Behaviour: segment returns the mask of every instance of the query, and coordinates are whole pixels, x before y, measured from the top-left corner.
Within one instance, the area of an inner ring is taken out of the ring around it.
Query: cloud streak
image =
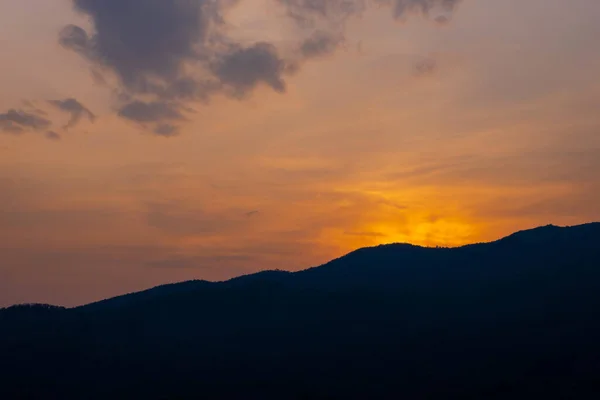
[[[29,131],[37,131],[47,129],[52,125],[51,121],[41,116],[21,110],[10,109],[4,113],[0,114],[0,130],[8,133],[19,134]]]
[[[54,131],[47,131],[45,135],[47,139],[56,141],[61,139],[61,135]]]
[[[64,112],[69,113],[71,117],[69,121],[64,127],[64,129],[68,129],[73,127],[78,124],[81,119],[85,117],[91,122],[95,121],[96,117],[91,111],[78,101],[73,98],[69,98],[62,100],[50,100],[49,103],[56,108]]]

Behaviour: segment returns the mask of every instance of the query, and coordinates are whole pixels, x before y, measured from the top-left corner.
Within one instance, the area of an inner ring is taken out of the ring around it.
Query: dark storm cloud
[[[89,121],[94,122],[96,117],[91,111],[78,101],[73,98],[69,98],[64,100],[50,100],[49,103],[55,107],[61,110],[70,114],[71,116],[70,120],[64,128],[66,129],[70,128],[74,126],[80,121],[82,117],[87,117]]]
[[[243,46],[230,41],[219,33],[223,24],[222,10],[234,4],[235,0],[73,0],[74,9],[90,17],[95,32],[89,33],[79,27],[72,25],[65,27],[60,34],[59,41],[65,47],[75,51],[89,60],[97,67],[114,72],[120,83],[120,90],[132,99],[119,108],[119,116],[139,122],[157,124],[150,127],[154,133],[163,136],[172,136],[176,131],[176,127],[165,122],[177,119],[183,119],[179,109],[185,107],[180,102],[197,101],[207,101],[214,93],[223,92],[237,96],[245,95],[262,83],[279,92],[285,91],[284,75],[286,62],[281,58],[273,45],[266,43]]]
[[[333,53],[344,41],[344,33],[347,20],[363,13],[369,4],[391,8],[393,17],[400,20],[411,14],[420,14],[441,24],[448,22],[451,14],[461,0],[374,0],[370,1],[364,0],[276,0],[287,9],[287,14],[302,28],[313,31],[313,36],[305,39],[300,48],[302,55],[307,58]]]
[[[287,9],[289,16],[303,26],[310,27],[316,26],[319,20],[326,21],[330,24],[340,24],[350,17],[361,13],[365,10],[366,4],[366,0],[276,0]]]
[[[304,59],[308,59],[333,53],[344,40],[345,22],[350,18],[361,14],[366,8],[366,0],[275,0],[287,10],[287,15],[301,28],[310,33],[309,37],[302,40],[299,47],[300,54]]]
[[[135,91],[150,79],[156,78],[168,81],[174,80],[181,75],[184,61],[197,59],[200,55],[202,45],[208,37],[210,25],[220,21],[219,12],[216,2],[205,0],[73,0],[75,9],[89,16],[94,24],[95,34],[91,35],[79,27],[69,25],[61,32],[61,43],[96,62],[113,70],[130,90]]]
[[[304,27],[314,27],[320,25],[326,24],[330,26],[339,26],[344,24],[349,18],[363,13],[366,9],[369,3],[379,6],[391,7],[394,18],[402,18],[411,13],[419,13],[427,17],[432,17],[436,19],[440,17],[444,17],[448,18],[448,14],[454,11],[456,7],[461,0],[372,0],[371,2],[364,0],[276,0],[287,9],[288,15]]]
[[[142,123],[157,122],[164,120],[183,120],[184,118],[176,105],[165,102],[149,102],[149,103],[136,100],[121,107],[118,114],[122,117],[133,121]]]
[[[77,52],[87,57],[91,57],[93,55],[89,52],[93,50],[93,46],[91,40],[86,31],[82,28],[78,26],[72,25],[68,25],[63,28],[59,34],[59,43],[63,46],[67,48]]]
[[[264,42],[241,44],[226,35],[226,10],[241,0],[71,0],[75,9],[89,18],[92,24],[92,32],[75,25],[66,26],[60,33],[59,40],[62,46],[78,53],[91,62],[93,71],[117,78],[117,90],[128,103],[118,107],[120,116],[138,122],[149,124],[148,128],[157,135],[171,136],[178,131],[171,121],[183,119],[180,110],[186,108],[190,102],[207,101],[217,92],[243,99],[258,86],[264,85],[280,93],[286,92],[286,75],[294,73],[305,60],[333,53],[344,41],[345,22],[351,17],[361,14],[366,8],[367,0],[271,0],[285,8],[287,15],[296,21],[301,31],[295,45],[290,50],[297,50],[291,59],[284,57],[283,52],[272,44]],[[394,17],[400,18],[409,13],[419,13],[432,18],[446,18],[460,0],[371,0],[370,4],[391,7]],[[80,111],[74,121],[86,114]]]
[[[153,132],[159,136],[168,137],[176,136],[179,132],[179,127],[176,126],[171,124],[165,123],[161,123],[157,125],[156,126]]]
[[[236,94],[244,94],[251,90],[259,84],[263,83],[269,86],[274,90],[278,92],[285,92],[285,84],[283,76],[286,70],[286,61],[279,57],[277,50],[272,44],[266,43],[258,43],[250,47],[235,49],[226,54],[212,66],[212,70],[222,83],[234,89]]]
[[[134,100],[119,108],[118,115],[123,118],[135,122],[148,129],[153,133],[159,136],[166,137],[171,137],[176,136],[179,132],[179,128],[178,124],[186,120],[185,116],[182,113],[182,106],[179,104],[161,100],[158,101],[146,102],[138,100]]]
[[[168,85],[159,86],[155,85],[146,85],[147,94],[155,95],[161,99],[176,100],[195,100],[208,101],[211,95],[217,92],[221,89],[222,85],[213,79],[198,80],[191,77],[183,77],[168,83]]]
[[[30,130],[41,130],[46,129],[51,126],[51,121],[43,117],[21,110],[11,109],[0,115],[0,131],[18,134]]]
[[[300,45],[300,51],[305,59],[324,56],[333,53],[343,41],[343,37],[339,35],[334,34],[322,31],[317,31]]]
[[[443,13],[449,13],[453,12],[458,4],[462,0],[376,0],[377,3],[391,7],[394,18],[402,18],[407,14],[416,12],[428,17],[432,17],[436,20],[443,18],[449,18]],[[433,13],[439,13],[436,15]]]

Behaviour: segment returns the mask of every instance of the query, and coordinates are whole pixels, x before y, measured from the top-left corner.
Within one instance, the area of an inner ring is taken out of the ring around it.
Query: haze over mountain
[[[570,227],[547,226],[514,234],[497,241],[454,248],[429,248],[400,244],[361,249],[319,267],[298,272],[272,271],[244,276],[224,282],[193,281],[156,288],[70,309],[40,305],[15,306],[0,310],[1,398],[242,398],[246,399],[327,398],[491,399],[540,398],[592,398],[600,395],[597,377],[600,360],[600,222]]]

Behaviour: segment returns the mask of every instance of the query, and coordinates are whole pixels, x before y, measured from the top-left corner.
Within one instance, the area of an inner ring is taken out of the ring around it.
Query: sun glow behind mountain
[[[297,270],[325,262],[360,247],[401,241],[426,246],[451,246],[493,240],[520,229],[549,224],[572,225],[600,219],[600,119],[598,115],[600,52],[594,38],[600,37],[600,3],[596,0],[551,1],[527,0],[429,1],[436,9],[427,14],[417,1],[402,14],[387,1],[363,10],[310,10],[300,1],[225,1],[92,0],[54,1],[0,2],[0,38],[0,62],[5,66],[0,85],[0,305],[18,302],[82,303],[167,282],[199,278],[217,280],[265,269]],[[202,19],[179,9],[204,4]]]

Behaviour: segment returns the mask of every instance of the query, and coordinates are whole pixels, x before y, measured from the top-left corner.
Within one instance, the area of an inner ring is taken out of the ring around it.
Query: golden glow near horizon
[[[58,45],[57,34],[64,25],[75,23],[87,27],[91,23],[71,9],[70,2],[0,1],[0,61],[4,67],[1,78],[0,115],[11,109],[41,109],[63,138],[49,141],[43,131],[0,133],[0,306],[18,302],[47,302],[72,305],[164,283],[189,279],[219,280],[264,269],[298,270],[322,263],[360,247],[399,242],[428,246],[455,246],[496,239],[518,230],[546,224],[568,225],[600,220],[600,80],[600,49],[595,43],[600,34],[600,3],[596,0],[550,1],[546,0],[460,1],[449,23],[441,25],[416,15],[395,21],[386,7],[368,10],[361,16],[346,21],[346,40],[337,51],[299,63],[296,71],[285,76],[286,90],[283,94],[262,83],[244,97],[218,93],[207,102],[189,102],[178,136],[166,138],[116,115],[115,75],[105,71],[107,84],[92,77],[90,61]],[[276,44],[284,55],[295,56],[294,39],[302,33],[269,0],[243,1],[231,10],[224,29],[242,44],[264,40]],[[84,117],[68,130],[69,115],[48,104],[46,100],[76,98],[97,116],[94,123]]]

